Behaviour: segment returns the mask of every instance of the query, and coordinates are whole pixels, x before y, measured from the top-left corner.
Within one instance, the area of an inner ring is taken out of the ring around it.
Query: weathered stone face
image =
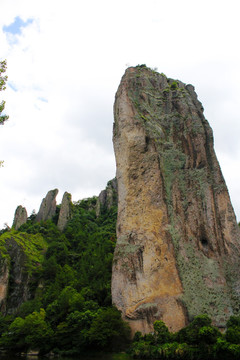
[[[25,224],[27,220],[27,213],[26,208],[25,208],[20,205],[21,206],[18,206],[15,212],[13,224],[13,227],[17,230],[19,229],[21,225]]]
[[[42,201],[39,211],[36,217],[36,221],[40,222],[41,221],[45,221],[52,218],[55,215],[56,211],[56,197],[58,193],[58,189],[54,189],[49,191],[46,196]]]
[[[19,247],[14,238],[10,238],[6,240],[6,246],[11,262],[8,258],[0,257],[0,309],[3,314],[10,314],[15,313],[22,303],[30,298],[29,283],[30,277],[26,270],[25,266],[26,260],[26,256],[20,245]]]
[[[96,208],[96,216],[99,217],[101,213],[102,210],[106,208],[109,210],[113,205],[113,204],[117,204],[117,179],[115,178],[108,182],[106,189],[101,191],[97,199]]]
[[[114,256],[112,280],[112,292],[113,302],[122,312],[134,331],[148,332],[152,330],[152,321],[162,318],[173,332],[180,329],[194,316],[201,313],[208,313],[216,325],[222,326],[230,315],[239,311],[238,305],[240,297],[240,277],[238,273],[240,248],[239,241],[239,231],[226,187],[213,147],[213,133],[203,114],[203,109],[192,86],[169,79],[145,67],[127,68],[116,95],[114,111],[115,118],[113,139],[117,166],[118,196],[118,207],[117,244]]]
[[[4,260],[3,257],[0,261],[0,311],[3,313],[5,313],[6,309],[6,304],[8,288],[9,276],[9,266],[8,262],[6,258]]]
[[[63,196],[59,216],[57,225],[61,232],[62,231],[63,231],[66,226],[68,221],[71,219],[72,211],[72,197],[70,193],[66,192],[65,192]]]

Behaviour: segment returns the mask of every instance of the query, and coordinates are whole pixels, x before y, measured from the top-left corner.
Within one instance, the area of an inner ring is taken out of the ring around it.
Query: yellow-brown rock
[[[162,319],[172,331],[177,331],[197,314],[208,313],[218,327],[223,327],[229,315],[239,312],[240,288],[240,277],[238,273],[240,252],[239,231],[228,193],[213,147],[212,131],[203,114],[203,110],[192,85],[186,85],[178,81],[174,81],[144,66],[138,66],[126,70],[116,94],[114,113],[115,118],[113,139],[117,166],[118,200],[117,243],[114,256],[112,279],[112,294],[113,302],[122,312],[124,319],[128,321],[133,331],[151,332],[154,320]]]

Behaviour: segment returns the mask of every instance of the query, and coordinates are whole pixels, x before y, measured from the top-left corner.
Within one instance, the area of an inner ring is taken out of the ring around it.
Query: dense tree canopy
[[[216,327],[212,325],[211,320],[206,314],[196,316],[190,324],[176,333],[170,333],[166,325],[161,321],[156,321],[154,324],[154,333],[145,335],[143,336],[140,332],[136,333],[131,349],[131,353],[134,358],[164,359],[209,360],[215,359],[222,360],[236,360],[240,358],[240,318],[235,316],[231,316],[227,324],[227,329],[225,333],[221,333]]]
[[[221,333],[216,327],[212,325],[211,320],[207,315],[197,315],[190,324],[176,333],[171,333],[163,321],[155,321],[154,326],[154,332],[146,335],[137,332],[130,345],[130,330],[128,324],[122,321],[120,312],[111,305],[111,274],[113,254],[116,241],[116,226],[117,210],[116,203],[110,208],[101,209],[101,215],[96,217],[96,197],[77,202],[73,206],[73,214],[64,231],[60,231],[57,226],[57,215],[51,220],[35,222],[36,215],[31,215],[25,224],[20,227],[18,231],[4,230],[0,236],[0,251],[4,254],[4,244],[7,237],[12,236],[24,247],[27,256],[26,269],[32,275],[31,292],[31,297],[28,301],[23,303],[15,315],[0,316],[0,348],[18,353],[26,352],[31,349],[38,350],[43,354],[53,351],[55,354],[78,355],[93,349],[106,352],[129,350],[133,358],[170,359],[206,359],[231,360],[240,358],[240,317],[230,316],[225,333]]]
[[[38,258],[35,268],[33,264],[31,271],[33,279],[32,286],[32,299],[22,304],[17,313],[13,316],[1,317],[0,322],[0,330],[2,335],[0,339],[0,347],[10,349],[15,352],[21,352],[30,349],[39,349],[42,354],[52,350],[56,353],[73,355],[93,348],[106,351],[122,350],[129,340],[129,326],[122,321],[120,312],[112,306],[111,297],[111,273],[113,253],[116,241],[116,225],[117,209],[115,204],[109,209],[102,209],[100,216],[96,217],[96,197],[78,202],[73,205],[73,215],[63,233],[57,227],[57,217],[40,223],[35,221],[35,216],[30,216],[26,224],[22,225],[18,232],[14,231],[11,235],[20,238],[27,237],[31,243],[31,236],[43,239],[47,247],[42,258]],[[2,235],[3,240],[9,235],[5,232]]]

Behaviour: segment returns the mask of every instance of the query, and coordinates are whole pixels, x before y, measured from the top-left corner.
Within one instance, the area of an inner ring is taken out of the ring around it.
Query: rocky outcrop
[[[0,310],[4,315],[9,314],[15,314],[23,302],[27,301],[34,296],[33,292],[38,278],[39,272],[43,259],[43,253],[46,252],[47,245],[40,234],[32,234],[22,233],[13,229],[0,235],[0,245],[1,249],[0,256]]]
[[[128,321],[133,331],[139,330],[145,333],[152,330],[152,321],[162,319],[172,331],[180,330],[195,315],[203,313],[209,314],[217,326],[222,327],[231,314],[239,312],[240,289],[239,260],[240,251],[239,230],[226,186],[214,151],[212,130],[204,117],[202,104],[198,100],[193,85],[186,85],[179,81],[175,81],[144,66],[127,69],[116,94],[114,113],[115,118],[113,139],[117,166],[118,200],[117,242],[113,262],[112,285],[112,301],[122,312],[124,319]]]
[[[39,211],[36,217],[36,222],[45,221],[52,218],[55,215],[56,211],[56,197],[58,193],[58,189],[54,189],[49,191],[46,196],[42,201]]]
[[[0,309],[1,313],[5,313],[6,311],[6,303],[8,290],[9,274],[9,263],[7,258],[2,258],[1,256],[0,265]]]
[[[66,226],[68,221],[71,219],[72,211],[72,197],[70,193],[66,192],[65,192],[63,196],[62,202],[61,204],[59,216],[57,226],[61,232],[62,231],[63,231]]]
[[[27,213],[26,208],[25,208],[20,205],[21,206],[18,206],[15,212],[13,223],[12,227],[16,229],[17,231],[20,227],[20,226],[26,223],[28,217]]]
[[[99,217],[101,213],[101,211],[105,211],[103,210],[107,209],[109,210],[115,203],[117,206],[117,179],[115,178],[108,182],[106,189],[101,191],[98,197],[96,205],[96,216]]]
[[[6,247],[11,261],[10,262],[9,267],[6,267],[6,274],[5,279],[7,279],[7,275],[9,272],[8,282],[6,289],[8,295],[7,300],[7,304],[4,304],[3,310],[9,314],[14,313],[20,306],[23,302],[29,300],[30,296],[29,284],[30,280],[30,276],[25,267],[27,257],[21,246],[12,237],[6,240]]]

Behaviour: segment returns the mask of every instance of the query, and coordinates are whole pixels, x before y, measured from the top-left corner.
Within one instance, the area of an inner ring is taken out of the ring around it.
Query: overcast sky
[[[38,210],[42,199],[48,191],[55,188],[59,189],[58,202],[60,202],[64,191],[71,192],[74,201],[98,194],[115,175],[115,163],[112,144],[113,105],[115,93],[126,67],[144,63],[171,77],[194,85],[199,99],[203,103],[206,117],[214,131],[215,148],[230,194],[237,217],[240,221],[240,114],[239,105],[240,93],[239,0],[167,0],[10,0],[1,0],[0,35],[0,60],[7,59],[8,86],[6,91],[0,93],[0,99],[6,100],[6,112],[10,117],[8,122],[0,128],[0,160],[4,160],[4,167],[0,169],[0,229],[6,221],[11,226],[17,205],[26,206],[29,216],[33,209]]]

